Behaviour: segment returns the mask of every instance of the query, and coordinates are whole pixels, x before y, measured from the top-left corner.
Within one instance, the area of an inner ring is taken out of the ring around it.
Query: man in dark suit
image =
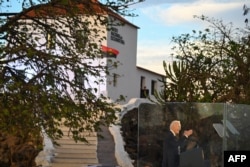
[[[184,131],[184,134],[179,139],[178,136],[181,129],[181,125],[180,121],[176,120],[173,121],[172,121],[169,128],[169,132],[167,134],[164,140],[163,147],[163,154],[162,167],[178,167],[179,165],[179,156],[182,148],[183,149],[185,147],[187,140],[187,138],[194,132],[191,130]]]

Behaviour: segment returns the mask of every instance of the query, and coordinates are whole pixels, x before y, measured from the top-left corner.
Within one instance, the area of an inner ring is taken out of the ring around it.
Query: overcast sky
[[[244,4],[250,7],[250,0],[146,0],[146,1],[137,5],[133,6],[134,12],[140,16],[133,18],[126,18],[131,22],[141,28],[138,31],[138,52],[137,65],[146,68],[150,70],[164,74],[163,65],[163,60],[167,61],[171,61],[173,59],[170,56],[172,43],[170,43],[173,36],[178,36],[184,33],[189,33],[193,30],[201,30],[205,28],[205,23],[193,17],[195,15],[201,16],[202,15],[218,19],[222,19],[226,23],[232,22],[235,27],[243,27],[245,18],[243,15],[243,11],[242,9]]]

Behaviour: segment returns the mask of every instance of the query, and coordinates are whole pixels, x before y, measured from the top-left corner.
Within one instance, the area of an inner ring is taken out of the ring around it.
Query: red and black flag
[[[103,56],[103,57],[107,57],[116,58],[119,53],[119,51],[113,48],[105,46],[102,45],[101,48]]]

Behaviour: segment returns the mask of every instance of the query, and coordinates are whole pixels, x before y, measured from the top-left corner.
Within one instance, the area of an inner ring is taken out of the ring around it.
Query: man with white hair
[[[167,134],[163,144],[163,154],[162,167],[178,167],[179,165],[179,157],[181,148],[184,148],[187,142],[188,137],[193,133],[193,130],[188,130],[184,131],[183,135],[179,138],[178,137],[179,133],[181,129],[181,124],[179,120],[176,120],[172,121],[169,127],[169,131]]]

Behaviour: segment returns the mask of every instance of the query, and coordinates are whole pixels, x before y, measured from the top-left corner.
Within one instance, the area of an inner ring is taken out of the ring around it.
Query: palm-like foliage
[[[227,102],[244,103],[248,104],[250,99],[249,89],[248,86],[250,82],[249,78],[250,72],[248,67],[250,66],[248,28],[244,29],[234,29],[232,24],[225,24],[221,21],[202,16],[199,19],[206,21],[211,25],[203,31],[194,31],[190,34],[184,34],[177,37],[173,37],[173,41],[177,45],[173,47],[174,53],[173,55],[177,60],[170,64],[162,63],[166,72],[166,78],[161,82],[165,82],[165,91],[159,96],[166,101],[177,101],[200,102]]]

